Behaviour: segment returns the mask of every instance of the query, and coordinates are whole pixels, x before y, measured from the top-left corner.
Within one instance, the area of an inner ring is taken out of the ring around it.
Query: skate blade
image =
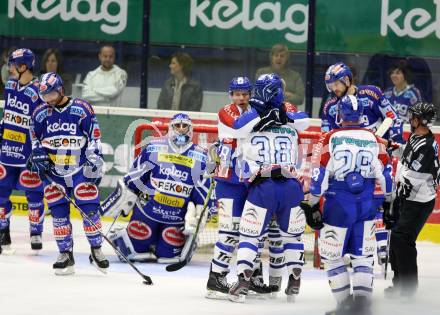
[[[239,303],[244,303],[246,299],[246,295],[240,294],[241,295],[236,296],[238,295],[228,295],[228,299],[232,302]]]
[[[270,295],[270,299],[277,299],[278,297],[278,295],[279,291],[275,292],[272,292]]]
[[[271,297],[271,293],[269,293],[265,294],[252,292],[250,291],[247,296],[248,299],[259,300],[266,300],[270,298]]]
[[[61,269],[55,269],[55,275],[60,276],[64,276],[73,275],[75,273],[74,268],[73,266],[69,266],[69,267]]]
[[[291,294],[293,295],[286,295],[286,299],[288,303],[294,303],[296,300],[296,296],[298,295],[294,294]]]
[[[10,255],[14,255],[16,251],[17,250],[13,248],[9,245],[3,245],[1,246],[2,250],[1,255],[10,256]]]
[[[220,300],[228,300],[228,295],[229,294],[216,291],[210,290],[208,289],[206,294],[205,297],[209,299]]]
[[[104,274],[107,275],[108,268],[102,268],[98,266],[91,256],[90,254],[89,259],[90,263],[99,271]]]
[[[31,249],[35,251],[37,251],[42,250],[42,246],[43,248],[42,244],[31,244]]]

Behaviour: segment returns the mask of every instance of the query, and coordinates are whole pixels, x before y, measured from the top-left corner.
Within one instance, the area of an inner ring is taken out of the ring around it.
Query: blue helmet
[[[172,117],[169,123],[168,132],[168,137],[177,147],[182,147],[186,145],[192,141],[193,133],[193,129],[192,122],[190,118],[187,114],[183,113],[178,113]]]
[[[35,56],[33,52],[29,49],[25,48],[20,48],[11,52],[8,58],[8,65],[13,65],[13,64],[18,66],[22,65],[26,65],[27,68],[32,71],[34,67],[35,61]]]
[[[330,84],[338,80],[344,83],[347,87],[350,86],[353,79],[353,76],[351,71],[349,67],[342,62],[338,62],[333,65],[330,66],[327,70],[325,74],[325,81],[326,87],[329,92],[332,92],[332,89],[330,88]]]
[[[251,91],[252,89],[252,85],[248,77],[234,77],[230,83],[229,86],[229,94],[232,94],[233,91]]]
[[[349,122],[347,121],[354,122],[359,122],[361,117],[363,114],[363,108],[362,104],[360,104],[355,96],[351,95],[345,95],[337,104],[338,114],[342,121]]]
[[[48,94],[54,91],[56,91],[63,95],[63,82],[60,76],[54,72],[49,72],[42,75],[40,80],[39,91],[40,97],[43,98],[43,96]]]
[[[266,95],[263,97],[268,104],[277,106],[281,105],[284,100],[283,85],[282,79],[278,75],[274,73],[268,74],[263,74],[256,80],[254,90],[254,96],[260,96]]]

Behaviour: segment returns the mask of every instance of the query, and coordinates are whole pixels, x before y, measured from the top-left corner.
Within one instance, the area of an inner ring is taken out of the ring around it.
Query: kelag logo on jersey
[[[170,167],[164,167],[160,166],[159,171],[160,174],[172,177],[174,179],[179,179],[183,181],[186,181],[188,178],[189,173],[184,171],[178,170],[174,165]]]
[[[29,114],[30,105],[21,101],[17,100],[17,96],[12,97],[10,96],[12,95],[8,94],[7,102],[7,106],[10,106],[11,108],[15,108],[19,110],[23,113],[27,115]]]
[[[75,123],[60,123],[62,124],[57,123],[53,123],[53,124],[48,125],[47,130],[52,133],[59,131],[64,131],[68,132],[73,135],[76,134],[77,130],[77,127]]]

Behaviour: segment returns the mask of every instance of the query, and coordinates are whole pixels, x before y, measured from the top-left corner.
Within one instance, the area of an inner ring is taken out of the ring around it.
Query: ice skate
[[[227,282],[227,272],[219,273],[217,273],[210,270],[209,277],[207,284],[207,292],[205,297],[211,299],[224,300],[228,299],[228,294],[230,289],[230,285]]]
[[[255,276],[251,277],[250,282],[248,293],[248,298],[261,299],[265,299],[270,297],[272,291],[270,287],[264,283],[263,278],[262,276]]]
[[[0,230],[0,246],[1,248],[0,253],[3,255],[12,255],[14,254],[16,250],[11,247],[11,244],[10,231],[8,226],[6,229]]]
[[[252,274],[252,270],[245,270],[244,272],[239,275],[238,274],[238,279],[236,283],[233,284],[229,291],[229,297],[228,295],[229,300],[233,302],[244,303],[247,295],[250,284],[250,278]]]
[[[42,238],[41,234],[37,234],[39,235],[31,235],[30,239],[31,249],[38,252],[38,251],[42,249],[43,245],[42,244]]]
[[[92,248],[94,247],[91,248],[91,254],[89,258],[90,263],[94,265],[99,271],[107,275],[107,271],[109,267],[109,262],[106,258],[102,252],[101,247]]]
[[[297,268],[293,269],[293,274],[290,274],[289,276],[287,288],[285,289],[285,293],[287,297],[287,301],[290,302],[294,302],[296,298],[296,297],[299,293],[300,286],[301,282],[301,269]]]
[[[74,274],[74,266],[75,262],[74,259],[73,254],[70,250],[69,252],[61,252],[58,257],[56,262],[53,265],[53,269],[55,270],[55,274],[58,275],[69,275]]]

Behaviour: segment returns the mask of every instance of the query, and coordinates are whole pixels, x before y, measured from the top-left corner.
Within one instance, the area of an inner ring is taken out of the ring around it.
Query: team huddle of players
[[[207,151],[192,142],[192,122],[188,115],[181,113],[171,119],[167,136],[149,141],[112,194],[100,206],[98,186],[103,173],[103,159],[98,122],[91,105],[84,100],[65,96],[62,80],[56,73],[45,73],[38,82],[32,74],[35,57],[29,49],[18,49],[9,56],[9,65],[12,75],[5,88],[5,108],[1,127],[0,186],[0,249],[5,253],[12,252],[9,225],[12,205],[9,199],[12,189],[24,190],[28,200],[31,242],[32,249],[42,249],[43,197],[47,201],[53,220],[53,230],[60,254],[53,267],[56,274],[66,275],[74,272],[73,240],[69,212],[71,200],[80,208],[85,232],[91,247],[90,261],[104,272],[110,265],[101,250],[102,238],[100,217],[126,215],[133,211],[127,228],[112,230],[109,238],[124,256],[132,261],[155,261],[169,263],[178,262],[189,235],[193,235],[207,199],[211,198],[209,187],[215,182],[215,193],[219,218],[219,232],[207,284],[207,297],[243,302],[247,296],[274,295],[281,290],[282,276],[287,268],[288,278],[285,293],[291,302],[299,294],[304,256],[303,234],[307,223],[313,228],[320,230],[320,253],[325,265],[331,289],[339,306],[328,314],[367,313],[373,288],[373,255],[378,248],[379,264],[385,259],[387,231],[375,235],[375,223],[380,217],[379,207],[389,207],[393,183],[390,160],[385,144],[402,142],[402,123],[398,115],[379,89],[373,86],[354,86],[350,69],[343,62],[330,66],[325,75],[325,83],[332,96],[325,105],[322,122],[323,134],[313,152],[310,190],[306,197],[297,172],[299,133],[309,127],[309,117],[284,100],[284,82],[275,74],[264,74],[252,85],[247,77],[236,77],[230,82],[229,93],[232,103],[223,107],[218,114],[218,142]],[[262,275],[261,252],[268,237],[269,241],[269,285],[264,284]],[[227,281],[231,261],[237,249],[237,281],[231,286]],[[349,253],[354,273],[351,280],[343,257]],[[324,200],[322,215],[319,205],[322,196]]]

